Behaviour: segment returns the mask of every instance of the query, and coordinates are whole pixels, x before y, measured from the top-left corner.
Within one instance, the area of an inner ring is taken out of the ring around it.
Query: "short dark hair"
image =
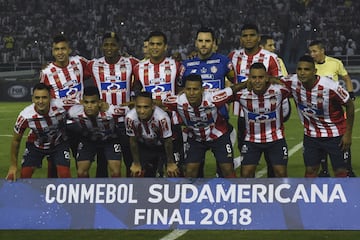
[[[108,38],[114,38],[116,41],[117,42],[121,41],[120,40],[118,36],[115,32],[106,32],[103,36],[103,40],[107,39]]]
[[[251,71],[253,69],[264,69],[266,73],[266,70],[267,72],[265,65],[263,63],[259,62],[256,62],[251,65],[249,70]]]
[[[185,82],[189,81],[193,81],[200,82],[202,86],[202,80],[201,75],[197,74],[191,74],[185,77]]]
[[[164,33],[160,31],[151,31],[148,37],[149,40],[151,37],[163,37],[164,43],[166,46],[167,44],[167,38],[165,34],[166,33]]]
[[[94,95],[98,96],[99,100],[100,99],[100,95],[99,90],[96,86],[88,86],[84,88],[84,91],[83,96],[94,96]]]
[[[136,98],[139,97],[150,98],[152,101],[152,93],[150,92],[143,91],[139,92],[136,96]]]
[[[47,85],[43,83],[38,83],[33,86],[33,91],[38,90],[47,90],[50,94],[51,88],[52,90],[51,86]]]
[[[315,40],[311,42],[310,43],[308,47],[314,46],[318,45],[316,46],[319,46],[320,49],[325,49],[324,43],[320,40]]]
[[[210,33],[212,37],[213,40],[216,40],[215,36],[215,32],[210,28],[206,27],[202,27],[197,31],[196,35],[196,39],[197,38],[200,32]]]
[[[260,45],[264,45],[262,46],[266,45],[267,41],[272,39],[274,38],[269,35],[262,35],[261,34]]]
[[[314,59],[309,55],[304,55],[300,57],[298,62],[302,62],[301,61],[303,62],[307,62],[312,63],[315,67]]]
[[[246,25],[245,23],[241,29],[241,32],[245,30],[255,30],[257,34],[258,32],[259,34],[259,29],[256,24],[250,23],[246,23]]]
[[[65,42],[68,43],[68,41],[66,37],[65,38],[64,34],[58,34],[56,35],[55,35],[53,39],[53,43],[57,44],[57,43],[61,42]]]

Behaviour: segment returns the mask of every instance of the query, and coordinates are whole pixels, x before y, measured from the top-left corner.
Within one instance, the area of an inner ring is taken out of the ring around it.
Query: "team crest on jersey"
[[[123,67],[120,67],[120,71],[123,73],[127,72],[126,71],[126,67],[125,66],[121,66]]]
[[[165,75],[171,75],[171,70],[169,69],[165,69],[164,73],[165,71]]]
[[[276,97],[275,96],[271,96],[270,99],[270,101],[271,105],[277,104],[276,103]]]
[[[211,73],[216,73],[218,70],[216,66],[212,66],[210,70],[211,70]]]
[[[324,101],[323,97],[318,96],[317,99],[318,104],[319,103],[323,103]]]

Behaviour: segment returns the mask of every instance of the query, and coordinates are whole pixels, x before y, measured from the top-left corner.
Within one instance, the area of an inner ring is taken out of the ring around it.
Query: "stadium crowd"
[[[157,29],[165,32],[169,38],[169,47],[171,52],[178,52],[183,56],[194,49],[192,39],[196,30],[201,26],[210,26],[217,31],[219,42],[219,52],[225,54],[238,47],[239,32],[243,22],[254,22],[261,27],[261,33],[273,36],[277,45],[278,54],[284,57],[286,61],[294,62],[307,46],[306,41],[317,38],[324,39],[327,52],[331,55],[344,55],[359,54],[355,43],[360,36],[360,20],[356,16],[360,7],[360,2],[348,0],[294,0],[290,1],[282,0],[258,0],[254,1],[232,0],[200,0],[188,1],[184,0],[176,1],[154,0],[124,0],[120,1],[108,0],[101,1],[91,0],[82,1],[78,0],[50,1],[29,0],[25,3],[20,0],[0,0],[0,40],[1,63],[6,63],[20,61],[38,61],[43,62],[52,60],[50,39],[58,32],[65,32],[70,40],[74,51],[89,59],[99,57],[101,53],[99,48],[102,34],[106,31],[114,31],[121,35],[122,42],[122,52],[127,52],[131,55],[140,57],[143,40],[151,30]]]

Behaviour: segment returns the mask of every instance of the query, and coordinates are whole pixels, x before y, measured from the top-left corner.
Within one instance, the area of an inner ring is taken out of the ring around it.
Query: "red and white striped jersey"
[[[250,70],[250,66],[254,63],[258,62],[263,63],[267,70],[267,73],[271,76],[276,76],[274,77],[282,76],[281,70],[277,55],[264,49],[260,48],[258,52],[252,55],[246,54],[245,49],[241,49],[232,51],[229,55],[229,57],[233,65],[234,71],[235,72],[234,83],[239,83],[247,80]],[[240,110],[238,102],[234,102],[234,114],[239,115]]]
[[[201,106],[197,107],[192,107],[187,100],[185,93],[175,96],[170,96],[162,103],[172,111],[176,111],[181,118],[182,123],[186,125],[189,132],[189,137],[193,138],[197,141],[214,141],[228,131],[228,125],[226,119],[219,113],[219,109],[233,98],[233,94],[232,89],[228,87],[222,90],[211,92],[207,91],[203,93]]]
[[[88,69],[93,79],[95,84],[99,89],[101,98],[105,101],[110,104],[119,105],[130,101],[130,91],[132,80],[134,66],[139,62],[136,58],[132,57],[120,57],[118,61],[114,64],[110,64],[106,62],[105,57],[100,58],[91,60],[88,65]]]
[[[60,67],[54,64],[55,63],[50,63],[45,69],[41,70],[40,75],[40,82],[41,82],[52,87],[51,92],[51,97],[56,98],[65,99],[63,98],[71,99],[75,99],[80,100],[82,96],[83,90],[84,79],[87,74],[85,73],[86,67],[88,60],[82,57],[78,56],[70,56],[69,59],[69,64],[65,67]]]
[[[35,111],[35,104],[32,104],[23,109],[19,114],[16,121],[14,128],[15,133],[22,135],[28,127],[30,130],[28,136],[27,141],[34,144],[37,148],[44,149],[50,149],[56,146],[60,143],[64,142],[68,138],[65,134],[66,118],[66,112],[65,105],[63,101],[59,99],[52,99],[50,102],[50,109],[47,115],[42,115]]]
[[[155,106],[154,111],[151,117],[148,121],[140,121],[137,115],[135,108],[129,111],[130,112],[126,115],[125,124],[126,128],[126,132],[128,136],[136,137],[138,141],[143,143],[147,145],[155,145],[159,146],[163,144],[163,139],[168,138],[172,136],[171,123],[170,119],[168,114],[159,107]]]
[[[116,129],[117,118],[124,118],[128,111],[128,107],[122,107],[115,105],[109,105],[109,109],[104,112],[99,112],[96,117],[88,117],[84,111],[84,105],[78,104],[73,106],[69,109],[68,116],[68,124],[73,124],[78,128],[81,133],[82,137],[84,137],[88,140],[93,141],[105,141],[111,139],[117,138]]]
[[[236,93],[236,99],[240,104],[244,112],[246,128],[246,132],[245,141],[248,141],[258,143],[269,143],[284,138],[284,134],[282,100],[290,95],[290,91],[286,87],[276,84],[271,84],[264,94],[260,95],[255,94],[253,91],[249,91],[245,88]]]
[[[153,99],[165,100],[167,96],[174,95],[176,90],[176,85],[180,70],[180,63],[169,57],[166,57],[161,63],[157,64],[153,64],[149,59],[145,61],[138,63],[135,67],[134,73],[135,77],[135,81],[140,81],[143,88],[146,92],[152,92]]]
[[[345,89],[340,86],[338,82],[333,81],[331,78],[318,76],[315,85],[309,90],[306,89],[298,79],[296,74],[283,79],[287,86],[291,89],[293,97],[296,103],[299,116],[304,126],[304,134],[310,137],[335,137],[343,135],[346,129],[346,120],[344,116],[344,112],[342,106],[350,99],[349,94]]]

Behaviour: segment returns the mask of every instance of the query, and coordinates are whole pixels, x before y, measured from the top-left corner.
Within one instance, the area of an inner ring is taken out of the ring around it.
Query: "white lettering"
[[[62,204],[63,203],[116,203],[114,202],[123,203],[136,203],[139,201],[134,198],[133,184],[126,185],[126,184],[115,185],[115,184],[70,184],[69,185],[63,184],[56,185],[50,184],[46,188],[45,197],[46,203],[54,203],[54,202]]]

